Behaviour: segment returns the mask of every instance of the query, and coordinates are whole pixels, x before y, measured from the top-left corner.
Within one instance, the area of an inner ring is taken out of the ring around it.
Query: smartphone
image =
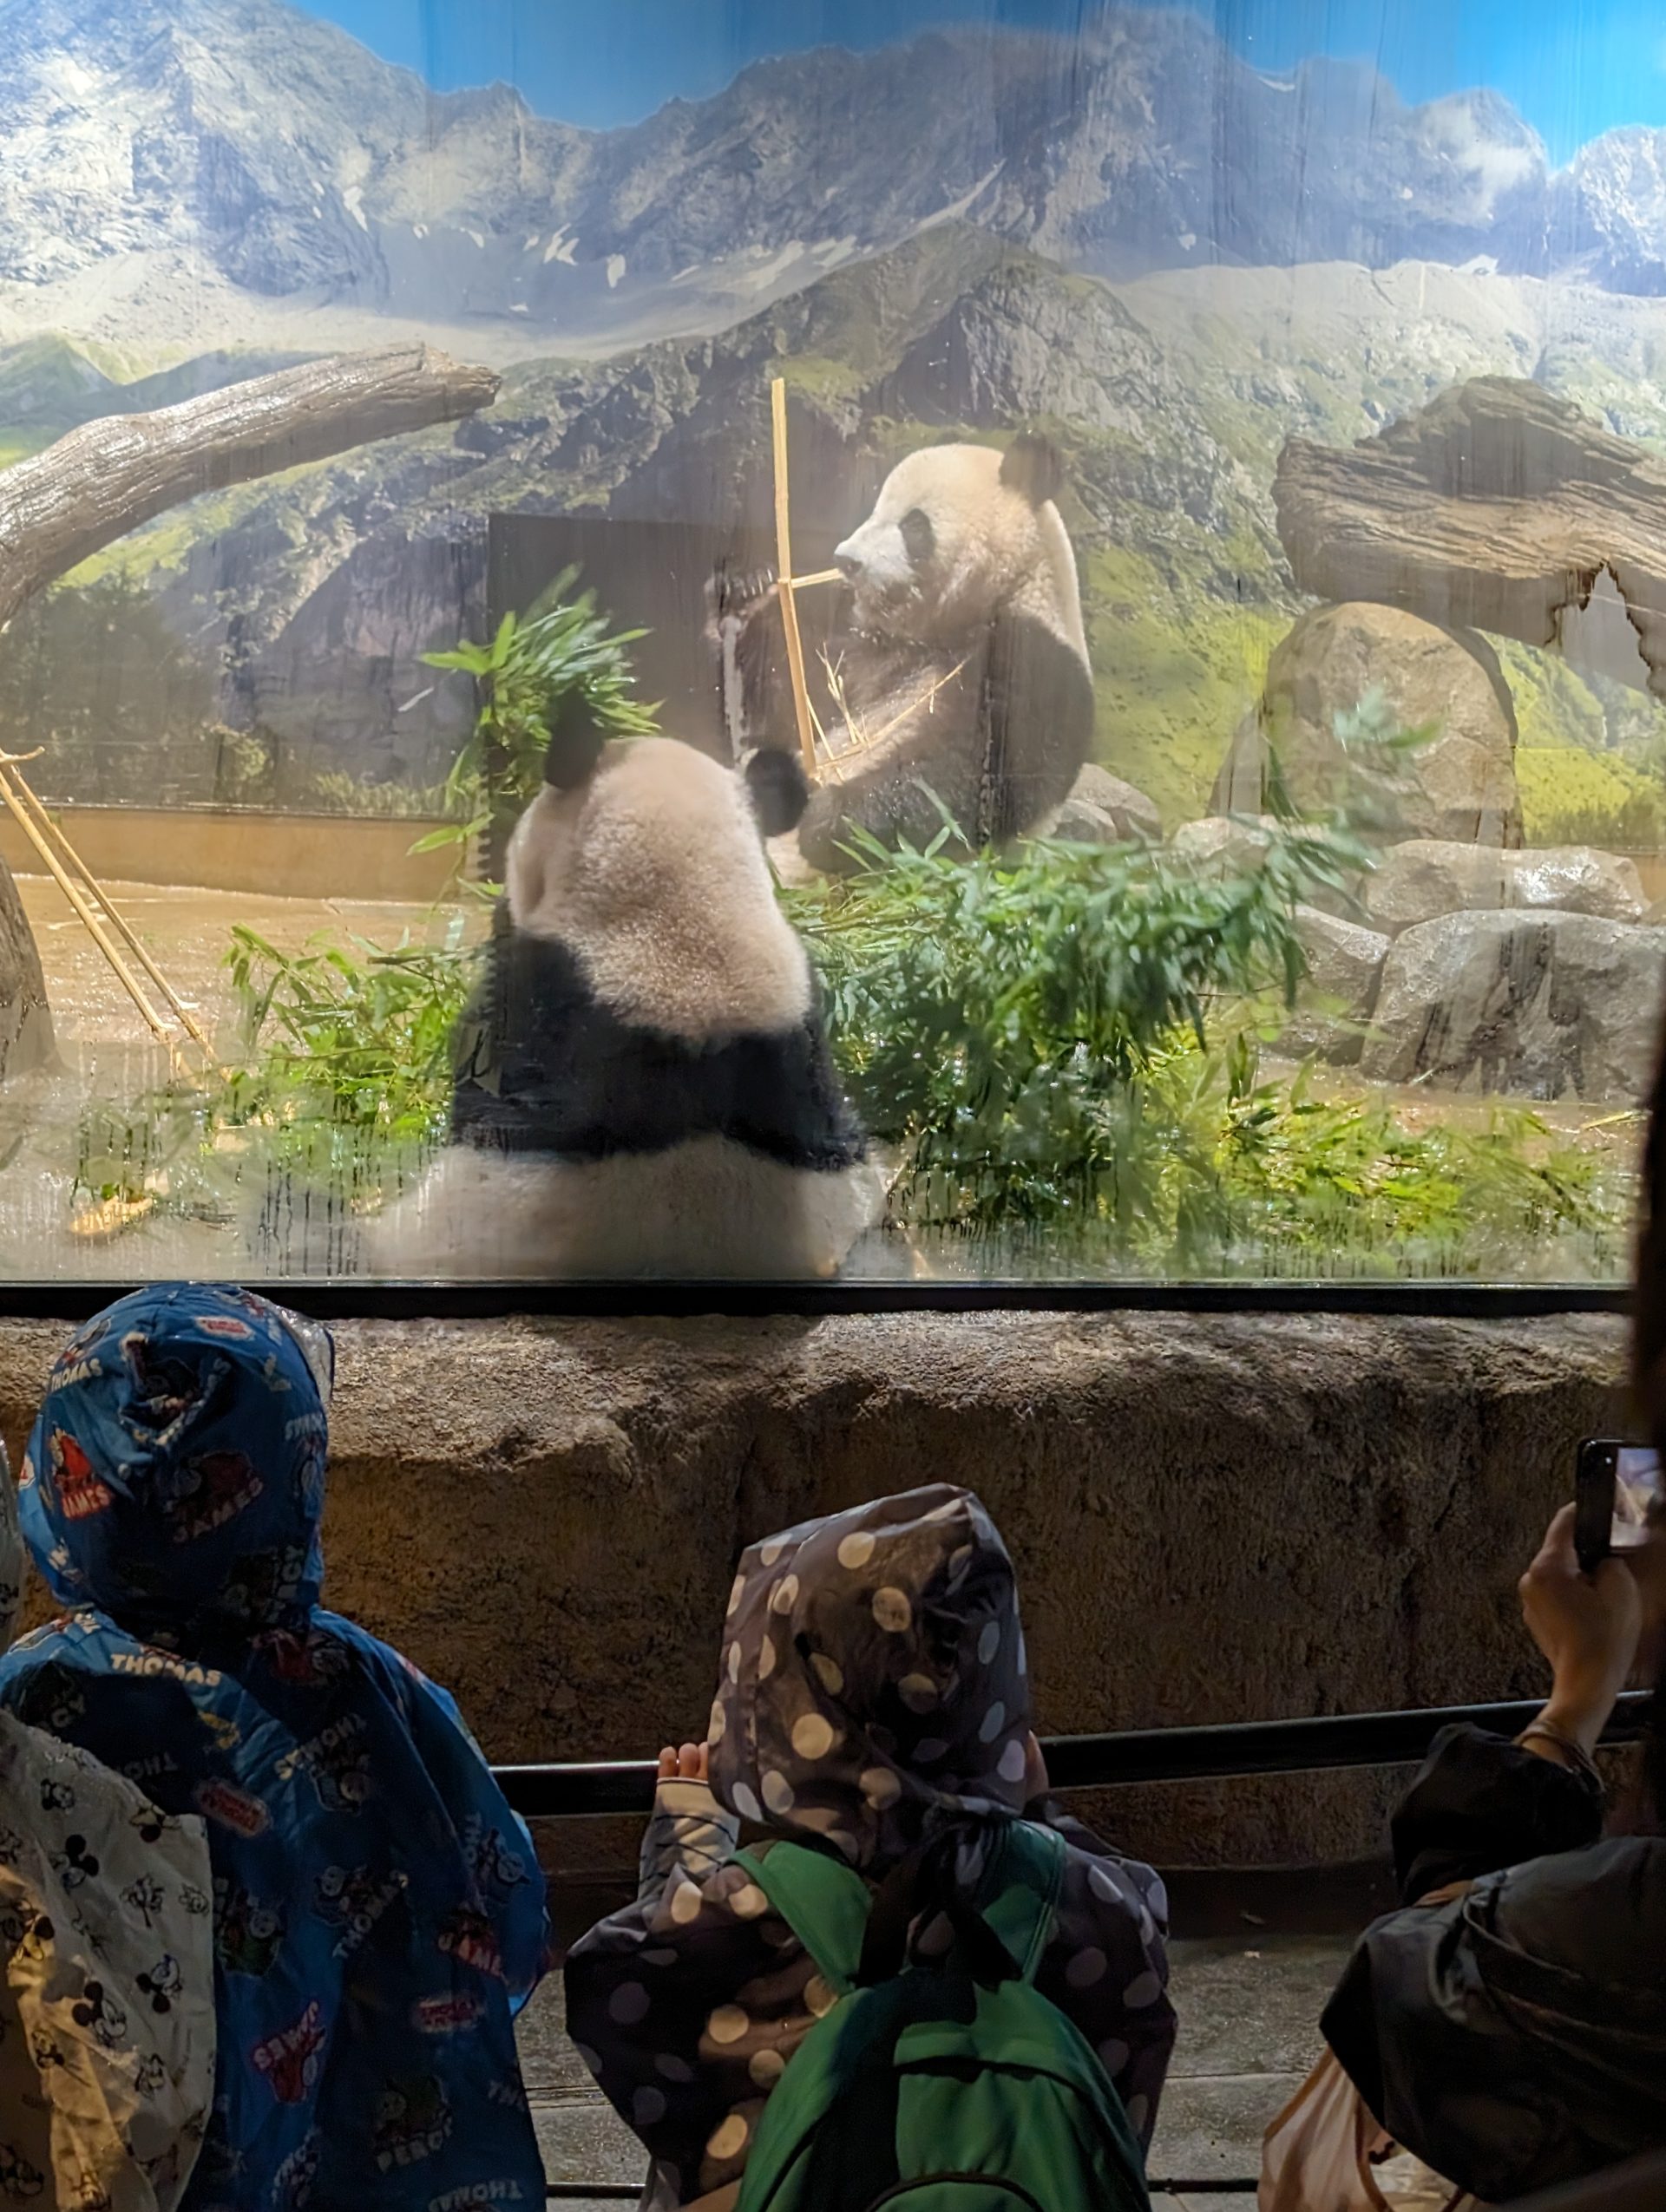
[[[1609,1554],[1635,1548],[1643,1541],[1649,1523],[1666,1508],[1659,1457],[1654,1449],[1610,1438],[1587,1439],[1579,1446],[1577,1469],[1575,1548],[1582,1571],[1589,1573]]]

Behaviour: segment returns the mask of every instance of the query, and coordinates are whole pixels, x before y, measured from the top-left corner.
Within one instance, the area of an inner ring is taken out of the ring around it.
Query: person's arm
[[[1504,2201],[1580,2170],[1588,2159],[1554,2040],[1544,2042],[1495,1995],[1486,1962],[1497,1949],[1525,1958],[1534,1941],[1523,1914],[1564,1852],[1595,1842],[1601,1827],[1600,1794],[1588,1762],[1637,1652],[1643,1613],[1631,1567],[1610,1559],[1589,1578],[1580,1573],[1572,1547],[1572,1508],[1558,1514],[1520,1585],[1524,1620],[1551,1669],[1552,1688],[1542,1715],[1517,1745],[1469,1730],[1446,1731],[1396,1816],[1394,1844],[1408,1901],[1453,1881],[1480,1878],[1473,1893],[1439,1905],[1408,1905],[1375,1922],[1358,1945],[1321,2022],[1326,2040],[1375,2117],[1396,2141],[1485,2202]]]
[[[644,1830],[640,1853],[638,1903],[657,1901],[674,1870],[680,1867],[698,1883],[722,1865],[736,1848],[739,1826],[738,1818],[718,1803],[708,1784],[708,1749],[705,1744],[685,1743],[680,1748],[666,1747],[660,1752],[654,1810]]]
[[[1601,1832],[1603,1789],[1591,1757],[1636,1657],[1642,1622],[1637,1583],[1629,1565],[1611,1557],[1589,1578],[1580,1572],[1573,1544],[1574,1508],[1558,1514],[1519,1586],[1525,1623],[1551,1668],[1551,1691],[1539,1714],[1515,1744],[1470,1727],[1443,1731],[1393,1819],[1392,1835],[1401,1895],[1410,1903],[1434,1890],[1536,1857],[1585,1846]]]
[[[544,1880],[529,1829],[511,1808],[450,1694],[406,1663],[410,1724],[426,1770],[459,1836],[469,1841],[480,1899],[496,1935],[512,2009],[520,2012],[550,1965],[550,1936]]]

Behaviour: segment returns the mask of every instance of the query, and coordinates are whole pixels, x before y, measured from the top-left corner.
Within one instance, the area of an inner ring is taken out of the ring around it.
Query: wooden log
[[[1573,406],[1525,380],[1477,378],[1442,394],[1427,408],[1344,451],[1292,438],[1278,457],[1274,491],[1279,532],[1298,586],[1324,600],[1385,602],[1450,628],[1479,629],[1541,646],[1565,641],[1568,625],[1582,617],[1604,571],[1617,586],[1656,694],[1666,697],[1666,464],[1596,425]]]
[[[80,426],[37,455],[0,471],[0,625],[8,620],[28,599],[95,552],[154,516],[201,493],[251,481],[381,439],[466,416],[491,402],[501,380],[489,369],[458,363],[424,345],[413,345],[332,357],[232,385],[150,413],[107,417]]]

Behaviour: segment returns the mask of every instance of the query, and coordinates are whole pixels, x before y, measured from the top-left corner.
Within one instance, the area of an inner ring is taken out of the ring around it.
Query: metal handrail
[[[1467,1724],[1513,1737],[1542,1710],[1542,1700],[1530,1699],[1363,1714],[1348,1714],[1060,1737],[1045,1740],[1043,1749],[1053,1784],[1061,1790],[1412,1764],[1422,1760],[1434,1736],[1446,1726]],[[495,1770],[514,1808],[526,1818],[556,1818],[646,1814],[653,1808],[656,1764],[648,1759],[506,1765]],[[1651,1692],[1632,1692],[1621,1696],[1603,1740],[1610,1745],[1636,1740],[1642,1733]]]

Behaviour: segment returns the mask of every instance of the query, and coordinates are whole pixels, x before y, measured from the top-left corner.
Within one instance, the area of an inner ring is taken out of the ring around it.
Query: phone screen
[[[1616,1456],[1614,1495],[1610,1548],[1617,1551],[1637,1546],[1644,1540],[1649,1522],[1660,1510],[1663,1500],[1661,1464],[1656,1450],[1648,1447],[1620,1446]]]

